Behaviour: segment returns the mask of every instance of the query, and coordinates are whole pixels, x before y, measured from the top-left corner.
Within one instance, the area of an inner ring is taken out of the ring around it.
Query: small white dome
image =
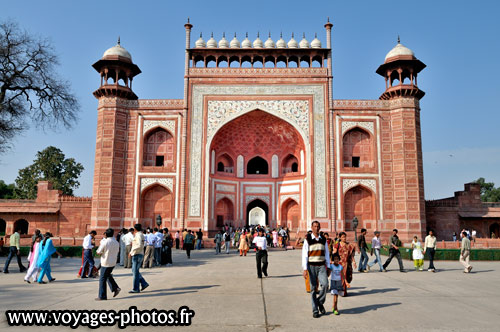
[[[397,56],[404,55],[415,56],[413,51],[406,47],[402,45],[399,41],[399,36],[398,39],[398,43],[392,50],[388,52],[385,58],[386,61],[390,58]]]
[[[270,32],[268,38],[265,43],[265,45],[264,43],[265,48],[275,48],[275,44],[273,40],[271,39],[271,35]]]
[[[300,48],[309,48],[309,43],[305,38],[305,34],[303,34],[303,37],[299,44]]]
[[[216,40],[213,38],[213,34],[212,32],[211,37],[207,42],[206,46],[208,47],[206,48],[217,48],[217,44]]]
[[[292,32],[292,37],[288,43],[288,48],[298,48],[299,46],[297,42],[294,38],[294,34]]]
[[[203,38],[202,39],[202,35],[200,32],[200,36],[199,38],[195,43],[195,48],[205,48],[206,46],[206,44]]]
[[[225,37],[225,33],[223,33],[223,36],[221,40],[219,41],[218,46],[220,48],[227,48],[229,47],[229,43]]]
[[[286,44],[285,40],[283,40],[282,35],[280,32],[280,38],[276,43],[276,47],[279,48],[286,48],[287,45]]]
[[[242,41],[241,46],[243,48],[250,48],[252,47],[252,43],[251,42],[248,38],[248,33],[246,33],[246,38]]]
[[[257,37],[253,43],[253,47],[256,48],[263,48],[263,43],[259,36],[259,32],[257,35]]]
[[[240,43],[238,39],[236,37],[236,32],[234,36],[235,37],[231,40],[230,44],[230,48],[240,48]]]
[[[118,44],[110,48],[104,52],[103,57],[104,58],[108,56],[120,56],[128,59],[132,62],[132,58],[130,53],[124,48],[120,45],[120,38],[118,38]]]
[[[311,40],[311,45],[310,43],[311,48],[320,48],[322,47],[321,42],[318,38],[317,40],[317,34],[315,34],[315,37],[312,42]]]

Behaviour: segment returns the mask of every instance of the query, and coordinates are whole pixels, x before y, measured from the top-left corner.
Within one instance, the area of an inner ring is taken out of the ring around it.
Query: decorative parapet
[[[90,202],[92,201],[92,197],[79,197],[75,196],[63,195],[64,196],[60,196],[60,201],[63,202]]]
[[[170,109],[179,110],[183,109],[184,105],[184,101],[181,99],[151,99],[131,100],[127,100],[122,98],[110,97],[104,97],[99,99],[99,107],[108,106],[118,106],[131,109]]]
[[[201,77],[222,75],[220,76],[247,76],[251,77],[260,76],[281,76],[279,77],[299,76],[303,77],[303,75],[312,76],[320,76],[325,77],[328,73],[327,68],[312,68],[308,67],[302,68],[214,68],[203,68],[189,68],[189,75],[192,77],[200,76]]]

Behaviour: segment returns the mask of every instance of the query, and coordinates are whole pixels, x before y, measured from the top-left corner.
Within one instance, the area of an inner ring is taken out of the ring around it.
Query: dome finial
[[[282,30],[280,33],[280,38],[282,38]]]
[[[200,32],[200,38],[202,38],[202,32]]]
[[[317,38],[317,33],[315,31],[315,38]]]
[[[246,38],[248,38],[248,32],[246,32]]]
[[[236,31],[234,34],[234,38],[236,38]]]
[[[268,38],[272,37],[271,36],[271,32],[269,30]]]
[[[398,44],[400,44],[400,37],[398,33]]]
[[[117,44],[120,45],[120,36],[118,36],[118,39]]]
[[[225,38],[225,32],[223,32],[223,38]]]
[[[305,40],[305,32],[303,32],[303,37]]]
[[[257,35],[257,37],[260,38],[260,34],[258,30]]]
[[[211,32],[211,36],[213,39],[213,32]]]
[[[330,21],[328,16],[327,19],[328,24]]]
[[[188,16],[187,21],[187,23],[190,23],[190,18]]]

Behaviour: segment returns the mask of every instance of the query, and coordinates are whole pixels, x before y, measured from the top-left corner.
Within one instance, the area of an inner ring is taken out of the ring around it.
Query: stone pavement
[[[134,305],[141,309],[177,309],[184,304],[196,312],[191,327],[165,327],[161,329],[193,331],[318,331],[336,330],[347,331],[498,331],[500,294],[499,280],[500,262],[473,262],[473,273],[463,274],[459,262],[437,261],[438,273],[418,272],[399,273],[396,260],[389,266],[390,272],[355,273],[349,297],[339,299],[339,317],[330,313],[317,319],[312,318],[310,295],[305,292],[304,283],[301,273],[300,250],[286,251],[270,251],[269,256],[269,278],[256,279],[255,258],[253,253],[246,257],[240,257],[234,249],[230,255],[222,254],[216,257],[212,250],[193,251],[190,261],[182,250],[174,251],[174,267],[148,269],[142,273],[151,286],[142,294],[128,294],[132,282],[131,271],[118,267],[114,274],[122,290],[118,297],[106,301],[97,302],[98,280],[83,280],[75,278],[81,260],[73,258],[53,259],[53,276],[58,279],[53,283],[44,285],[24,283],[15,263],[11,263],[10,274],[0,274],[0,331],[27,330],[27,327],[9,327],[6,322],[5,311],[19,309],[108,309],[121,310]],[[64,327],[29,327],[37,331],[72,330]],[[154,327],[127,327],[127,331],[158,329]],[[328,295],[325,307],[331,310],[332,296]],[[411,268],[411,261],[404,261],[405,267]],[[118,331],[116,326],[102,329]],[[6,257],[1,257],[0,262],[2,268]],[[89,330],[85,326],[79,330]]]

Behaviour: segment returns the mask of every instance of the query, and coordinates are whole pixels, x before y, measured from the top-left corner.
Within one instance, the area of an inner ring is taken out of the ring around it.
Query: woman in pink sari
[[[356,263],[354,259],[355,249],[355,245],[351,244],[346,241],[346,233],[344,232],[339,233],[340,241],[334,245],[333,254],[338,253],[340,257],[340,263],[343,267],[346,277],[343,281],[344,295],[342,296],[347,296],[347,283],[351,283],[352,280],[353,264],[356,269]]]
[[[24,281],[31,284],[30,277],[34,283],[35,282],[37,278],[39,270],[39,268],[37,265],[37,261],[39,253],[40,246],[39,245],[42,238],[41,234],[40,233],[37,237],[36,235],[34,242],[32,243],[31,250],[28,257],[29,263],[29,268],[24,278]]]

